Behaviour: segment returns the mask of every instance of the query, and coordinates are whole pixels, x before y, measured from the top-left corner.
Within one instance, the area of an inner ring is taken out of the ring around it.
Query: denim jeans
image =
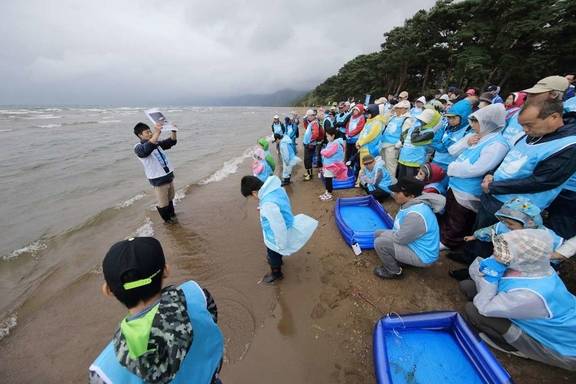
[[[267,249],[267,260],[271,268],[279,268],[283,264],[282,259],[282,255],[268,248]]]

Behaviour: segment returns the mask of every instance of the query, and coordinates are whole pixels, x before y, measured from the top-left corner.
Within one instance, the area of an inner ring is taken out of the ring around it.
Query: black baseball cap
[[[108,251],[102,263],[104,277],[108,285],[113,292],[119,292],[126,291],[148,285],[152,283],[152,279],[163,272],[165,265],[165,257],[160,243],[157,239],[150,237],[135,237],[115,243]],[[124,281],[123,277],[129,271],[134,278],[130,281]]]
[[[390,191],[395,192],[402,192],[406,195],[419,196],[421,195],[424,187],[424,183],[423,182],[412,177],[401,177],[398,182],[390,187]]]

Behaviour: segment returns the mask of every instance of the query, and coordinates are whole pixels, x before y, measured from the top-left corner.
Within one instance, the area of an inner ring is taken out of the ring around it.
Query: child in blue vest
[[[218,374],[223,356],[223,337],[217,325],[217,307],[210,293],[191,280],[177,287],[163,285],[164,280],[169,274],[162,248],[158,240],[150,237],[138,237],[118,242],[112,246],[104,258],[102,265],[105,282],[101,289],[107,297],[114,297],[127,307],[129,312],[120,324],[112,340],[89,368],[89,383],[191,383],[214,384],[219,383]]]
[[[573,371],[576,370],[576,297],[569,292],[562,281],[549,263],[549,257],[553,249],[553,241],[549,233],[541,229],[521,229],[508,232],[493,238],[494,250],[493,256],[485,259],[477,258],[469,269],[471,279],[460,283],[461,290],[472,302],[466,305],[464,314],[469,323],[480,333],[480,337],[492,347],[501,351]]]
[[[283,179],[281,185],[283,186],[287,185],[291,183],[291,176],[293,167],[301,162],[301,159],[297,157],[294,151],[294,147],[292,145],[292,141],[288,135],[274,134],[274,141],[278,144],[279,148],[280,157],[282,161],[282,175]]]
[[[285,277],[282,272],[283,256],[288,256],[300,250],[307,242],[314,232],[318,224],[316,220],[303,214],[293,215],[289,198],[285,191],[281,186],[280,178],[273,176],[263,182],[254,176],[244,176],[241,181],[241,192],[244,197],[255,197],[259,202],[259,212],[264,241],[267,249],[267,259],[271,270],[262,279],[263,283],[271,284]]]
[[[362,158],[362,161],[364,167],[359,174],[359,181],[360,185],[368,194],[373,196],[378,201],[382,203],[385,199],[389,197],[391,192],[389,186],[396,183],[396,179],[391,176],[380,157],[375,158],[371,155],[367,155]]]
[[[328,143],[326,147],[321,151],[323,168],[323,175],[326,191],[324,194],[318,197],[323,201],[327,201],[332,199],[333,183],[333,179],[343,180],[347,178],[348,169],[344,162],[345,152],[345,147],[344,140],[340,138],[336,139],[337,131],[335,127],[328,127],[325,131]]]

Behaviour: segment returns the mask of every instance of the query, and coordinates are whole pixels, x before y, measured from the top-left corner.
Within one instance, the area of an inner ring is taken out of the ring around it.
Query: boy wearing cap
[[[284,275],[282,271],[283,256],[288,256],[300,250],[307,242],[314,232],[318,224],[316,220],[308,216],[301,214],[294,216],[292,212],[291,205],[288,195],[282,187],[279,178],[275,176],[271,176],[264,182],[253,176],[244,176],[241,181],[241,192],[244,197],[255,197],[259,202],[259,212],[264,241],[267,249],[267,260],[271,271],[265,275],[262,280],[266,285],[282,279]]]
[[[437,194],[422,194],[424,183],[413,178],[401,178],[397,184],[392,185],[390,189],[393,193],[393,198],[401,207],[395,218],[393,230],[376,231],[374,246],[377,254],[383,264],[374,269],[374,274],[383,279],[393,279],[402,277],[402,270],[399,263],[420,267],[427,267],[433,264],[438,258],[440,233],[438,224],[435,214],[441,211],[445,204],[445,198]]]
[[[194,281],[189,281],[177,287],[169,286],[163,287],[163,281],[169,274],[162,248],[158,240],[150,237],[138,237],[118,242],[112,246],[106,255],[102,265],[105,282],[102,287],[103,293],[109,297],[114,296],[128,308],[129,313],[122,321],[112,340],[89,368],[90,383],[193,383],[214,384],[219,383],[218,374],[223,356],[223,337],[217,325],[217,311],[216,304],[207,290],[203,289]]]
[[[141,141],[134,146],[134,151],[144,166],[145,173],[151,185],[153,186],[157,201],[157,209],[163,220],[167,223],[172,223],[176,222],[176,215],[174,209],[173,200],[175,192],[173,182],[174,177],[173,168],[164,150],[168,150],[177,143],[177,135],[176,131],[172,131],[170,137],[164,140],[159,140],[161,133],[162,123],[156,123],[153,133],[148,125],[140,122],[134,127],[134,133]]]

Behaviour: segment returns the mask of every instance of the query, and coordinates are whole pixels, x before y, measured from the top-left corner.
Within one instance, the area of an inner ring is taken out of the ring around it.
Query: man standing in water
[[[134,128],[134,134],[142,141],[134,146],[134,151],[144,166],[145,173],[151,185],[153,186],[157,201],[157,210],[164,221],[171,224],[176,222],[176,215],[174,210],[174,206],[172,201],[175,195],[173,181],[174,177],[173,168],[164,151],[169,149],[177,143],[176,131],[171,131],[170,138],[163,140],[159,140],[161,132],[162,124],[157,122],[153,132],[149,126],[140,122]]]

